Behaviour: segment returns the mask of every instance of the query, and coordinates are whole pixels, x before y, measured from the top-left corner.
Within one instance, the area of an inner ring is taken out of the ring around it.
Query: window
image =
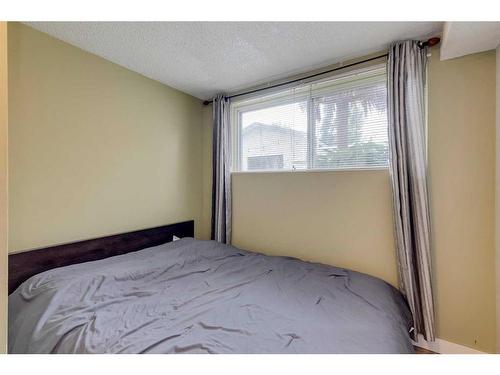
[[[247,159],[247,170],[266,170],[279,169],[283,169],[284,164],[283,163],[283,154],[278,155],[258,156],[249,156]]]
[[[232,103],[232,120],[235,127],[234,158],[234,170],[242,171],[271,170],[342,169],[388,167],[388,151],[387,92],[385,67],[379,67],[360,71],[325,81],[312,83],[263,97]]]

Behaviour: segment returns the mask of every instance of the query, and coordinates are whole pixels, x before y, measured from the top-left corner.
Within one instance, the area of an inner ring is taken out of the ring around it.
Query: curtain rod
[[[388,53],[387,53],[360,61],[338,67],[325,71],[303,77],[280,83],[273,85],[252,90],[244,92],[229,96],[228,98],[233,98],[250,94],[283,86],[298,82],[340,70],[368,62],[388,56]],[[420,44],[420,48],[429,47],[436,45],[440,42],[440,38],[434,37]],[[213,102],[213,100],[206,100],[202,104],[207,105]]]

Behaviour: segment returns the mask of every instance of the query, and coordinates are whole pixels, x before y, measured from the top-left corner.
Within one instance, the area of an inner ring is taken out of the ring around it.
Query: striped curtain
[[[422,333],[427,340],[434,341],[434,314],[431,272],[430,225],[427,183],[426,148],[425,93],[427,51],[418,41],[405,41],[393,44],[390,49],[388,63],[388,100],[390,156],[390,167],[393,197],[395,229],[400,288],[407,299],[414,321],[414,337]]]
[[[230,244],[231,240],[231,134],[229,110],[229,99],[225,96],[219,93],[213,101],[213,156],[212,160],[213,166],[212,193],[212,208],[211,239],[220,242]]]

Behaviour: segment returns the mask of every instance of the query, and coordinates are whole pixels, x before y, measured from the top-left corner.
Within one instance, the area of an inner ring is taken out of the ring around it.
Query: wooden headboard
[[[9,263],[8,286],[10,295],[22,283],[30,277],[42,272],[55,268],[80,263],[102,259],[143,249],[172,241],[174,235],[180,238],[185,237],[194,237],[194,220],[179,223],[141,230],[92,239],[11,254],[9,256]]]

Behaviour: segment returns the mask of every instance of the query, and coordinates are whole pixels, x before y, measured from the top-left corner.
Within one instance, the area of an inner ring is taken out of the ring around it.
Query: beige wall
[[[443,339],[480,350],[495,352],[494,230],[495,146],[495,55],[493,51],[440,62],[438,49],[433,51],[429,67],[429,165],[434,253],[434,277],[438,336]]]
[[[495,102],[495,56],[493,51],[443,62],[439,61],[439,49],[433,49],[429,66],[429,164],[434,253],[434,278],[438,337],[456,343],[489,352],[495,351],[494,232]],[[318,261],[362,271],[379,277],[393,284],[397,283],[397,277],[392,229],[391,197],[388,173],[384,170],[373,171],[269,173],[233,174],[233,242],[236,246],[272,254],[295,256],[307,260]]]
[[[10,212],[10,251],[17,251],[186,220],[193,218],[199,235],[202,199],[201,121],[202,107],[201,101],[18,23],[9,23],[9,118]]]
[[[233,242],[236,246],[269,254],[294,256],[306,260],[325,263],[353,269],[374,275],[396,285],[397,281],[396,263],[392,227],[391,197],[388,170],[374,170],[372,171],[248,173],[233,173]]]
[[[7,274],[8,222],[8,211],[7,213],[8,201],[7,191],[8,185],[8,164],[7,160],[8,152],[8,90],[7,79],[8,75],[7,64],[7,22],[0,22],[0,353],[6,353],[7,333]]]
[[[213,130],[212,121],[212,113],[213,109],[212,105],[203,106],[203,113],[202,111],[203,120],[202,161],[203,159],[202,175],[202,189],[203,193],[202,208],[202,217],[200,231],[200,238],[205,239],[210,239],[211,231],[211,219],[212,189],[212,128]]]
[[[495,195],[495,232],[496,264],[495,268],[496,280],[496,352],[500,354],[500,44],[496,50],[496,172]]]

